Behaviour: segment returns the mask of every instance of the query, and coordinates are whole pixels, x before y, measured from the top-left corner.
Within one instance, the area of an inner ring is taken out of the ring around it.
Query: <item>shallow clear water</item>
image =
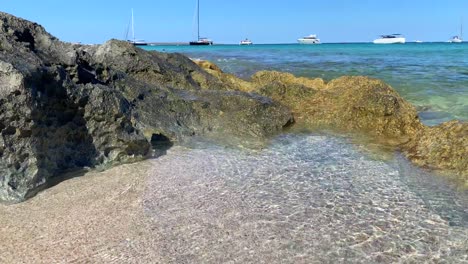
[[[163,245],[159,253],[166,262],[179,263],[338,263],[353,263],[436,262],[459,263],[468,260],[468,191],[459,189],[444,177],[416,168],[398,153],[392,154],[384,160],[369,155],[365,147],[350,143],[345,139],[334,136],[306,134],[286,134],[275,139],[266,147],[256,150],[228,147],[205,141],[195,141],[188,145],[172,147],[166,155],[154,160],[154,169],[149,178],[143,202],[146,215],[150,217],[156,245]],[[146,48],[167,52],[181,52],[192,58],[209,60],[218,64],[223,70],[245,78],[260,70],[277,70],[290,72],[298,76],[319,77],[329,80],[344,75],[365,75],[385,80],[417,107],[424,123],[432,126],[451,119],[468,120],[468,44],[452,45],[444,43],[382,45],[365,44],[275,45],[190,47],[160,46]]]
[[[172,263],[219,263],[223,262],[248,263],[353,263],[358,262],[371,263],[418,262],[446,261],[451,264],[467,261],[468,237],[468,192],[456,191],[454,186],[444,179],[415,168],[399,157],[387,161],[372,158],[344,139],[320,135],[301,134],[297,135],[287,134],[274,139],[269,146],[261,150],[252,150],[227,147],[205,142],[197,142],[189,147],[178,146],[170,149],[166,155],[154,160],[154,169],[149,178],[143,201],[146,214],[152,219],[152,232],[156,234],[154,243],[164,245],[161,249],[162,259]]]
[[[256,45],[250,46],[224,45],[204,47],[182,46],[151,46],[146,49],[168,52],[180,52],[193,58],[209,60],[218,64],[224,71],[233,73],[243,78],[247,78],[256,71],[263,70],[276,70],[290,72],[299,76],[323,78],[329,80],[344,75],[365,75],[381,79],[392,85],[403,97],[415,105],[420,112],[420,116],[424,123],[433,125],[453,119],[468,120],[468,43],[461,44],[439,43],[409,43],[404,45],[344,44],[298,45]]]

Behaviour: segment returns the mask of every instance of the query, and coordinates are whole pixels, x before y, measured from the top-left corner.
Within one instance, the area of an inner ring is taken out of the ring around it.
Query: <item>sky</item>
[[[464,17],[468,37],[468,0],[200,0],[200,29],[202,37],[208,37],[216,43],[237,43],[242,39],[249,38],[255,43],[295,43],[297,38],[314,33],[324,42],[369,42],[383,34],[401,33],[405,35],[408,41],[420,40],[427,41],[447,41],[451,36],[459,34],[461,22]],[[0,0],[0,10],[38,23],[44,26],[48,32],[65,41],[91,44],[104,42],[112,38],[125,39],[125,33],[131,20],[131,8],[134,10],[135,37],[150,42],[187,42],[196,38],[195,13],[197,0],[134,0],[130,1],[82,0],[77,1],[43,0],[39,1],[27,0]]]

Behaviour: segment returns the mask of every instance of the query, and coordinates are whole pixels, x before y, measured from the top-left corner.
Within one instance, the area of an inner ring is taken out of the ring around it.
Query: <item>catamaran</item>
[[[139,40],[135,39],[134,21],[134,16],[133,7],[131,11],[132,12],[131,21],[131,27],[132,35],[132,39],[128,39],[128,30],[127,28],[126,37],[127,41],[131,43],[136,46],[145,46],[149,44],[143,40]]]
[[[404,44],[406,41],[405,37],[403,35],[399,34],[391,34],[389,35],[381,35],[381,37],[380,38],[373,41],[374,44]]]
[[[204,37],[200,37],[200,31],[199,14],[199,0],[197,0],[197,4],[196,8],[197,14],[197,40],[195,41],[190,41],[189,44],[192,45],[212,45],[213,43],[213,41],[209,39]]]

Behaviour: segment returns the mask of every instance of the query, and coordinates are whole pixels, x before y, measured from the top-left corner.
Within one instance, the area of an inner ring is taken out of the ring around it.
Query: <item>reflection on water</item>
[[[468,201],[466,192],[458,192],[446,181],[414,168],[404,160],[398,157],[390,161],[373,160],[343,140],[325,136],[309,135],[283,135],[262,150],[237,149],[198,141],[202,148],[175,147],[169,150],[166,156],[157,159],[145,193],[144,202],[145,213],[152,219],[152,226],[157,244],[162,244],[161,253],[165,261],[177,263],[216,263],[232,261],[238,263],[256,262],[293,263],[379,262],[412,261],[420,262],[445,260],[453,263],[466,260],[468,244]]]

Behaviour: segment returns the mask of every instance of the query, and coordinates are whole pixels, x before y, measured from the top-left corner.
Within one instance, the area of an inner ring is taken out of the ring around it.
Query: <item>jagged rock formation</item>
[[[0,12],[0,201],[22,201],[55,178],[60,178],[64,172],[85,167],[105,167],[144,158],[149,153],[152,140],[180,140],[193,135],[218,136],[263,137],[274,134],[293,122],[293,118],[310,128],[331,129],[341,132],[361,133],[369,136],[381,144],[399,147],[408,158],[420,166],[455,171],[466,183],[468,178],[468,124],[454,121],[435,127],[421,125],[414,107],[403,99],[389,86],[381,81],[365,77],[342,77],[327,83],[321,79],[298,78],[288,73],[262,71],[254,75],[249,82],[223,72],[214,64],[207,62],[193,62],[183,55],[148,52],[134,47],[130,43],[112,40],[102,45],[76,45],[62,42],[48,34],[41,26]]]
[[[380,144],[399,147],[407,157],[417,165],[433,169],[448,170],[458,174],[466,186],[468,186],[468,124],[457,121],[448,122],[435,127],[426,127],[419,120],[416,109],[409,103],[399,96],[395,90],[382,81],[366,77],[356,77],[344,76],[326,83],[321,79],[298,78],[291,74],[272,71],[262,71],[253,75],[250,82],[239,79],[232,75],[223,73],[219,68],[212,65],[208,62],[196,62],[208,72],[220,80],[228,84],[231,89],[253,92],[270,97],[290,107],[294,114],[296,122],[313,129],[330,129],[341,132],[363,133]]]
[[[178,54],[164,54],[143,51],[126,42],[112,40],[102,45],[84,46],[61,42],[46,32],[40,25],[0,12],[0,200],[13,202],[22,201],[52,180],[67,171],[85,167],[103,167],[144,158],[149,152],[152,138],[174,140],[193,135],[214,135],[218,134],[257,137],[273,134],[292,121],[291,113],[287,108],[266,97],[228,90],[225,84],[203,70],[187,58]]]

